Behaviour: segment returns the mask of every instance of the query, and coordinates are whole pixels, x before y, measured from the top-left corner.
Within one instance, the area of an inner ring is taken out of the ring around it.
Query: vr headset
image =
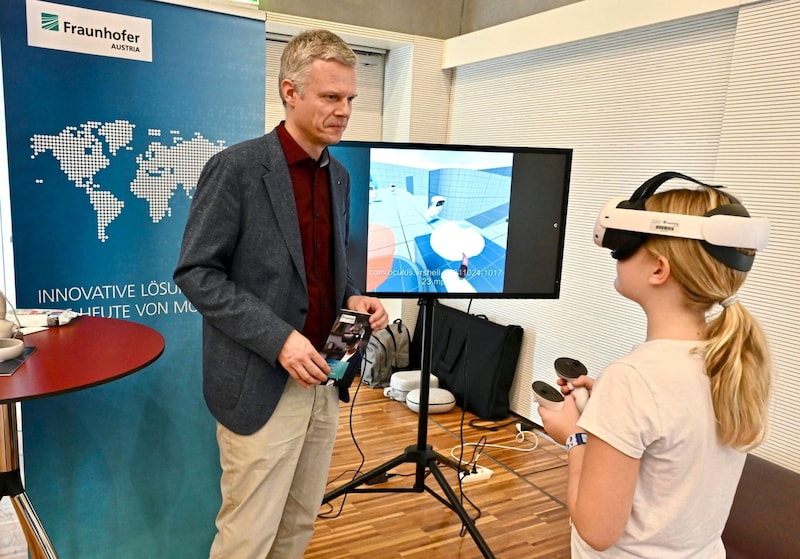
[[[755,257],[743,253],[736,249],[764,250],[769,237],[770,227],[768,219],[751,217],[743,205],[730,195],[731,203],[712,209],[702,216],[646,211],[645,202],[662,184],[671,179],[678,178],[706,187],[719,189],[724,187],[709,185],[677,172],[664,172],[653,177],[640,186],[629,199],[617,198],[608,202],[601,211],[596,222],[594,232],[594,242],[599,246],[611,249],[613,259],[624,260],[632,256],[650,235],[668,236],[698,240],[708,253],[728,267],[745,272],[750,270]]]
[[[363,337],[363,332],[359,329],[355,329],[343,333],[341,337],[343,343],[348,345],[358,343]]]

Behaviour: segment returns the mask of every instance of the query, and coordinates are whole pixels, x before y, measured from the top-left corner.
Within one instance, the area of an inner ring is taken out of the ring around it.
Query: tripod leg
[[[369,480],[388,471],[393,468],[408,461],[407,455],[401,455],[370,471],[356,478],[350,482],[341,486],[326,494],[323,499],[323,504],[328,502],[344,494],[352,491]]]
[[[450,508],[461,518],[463,524],[469,532],[477,546],[485,558],[490,559],[494,559],[494,555],[486,542],[481,535],[472,519],[464,508],[457,496],[450,486],[448,482],[435,462],[431,462],[428,466],[432,474],[439,484],[442,490],[445,494],[450,504]]]

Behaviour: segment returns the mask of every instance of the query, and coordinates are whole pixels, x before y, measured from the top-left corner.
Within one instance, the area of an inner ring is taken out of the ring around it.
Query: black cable
[[[473,450],[472,463],[473,467],[473,471],[476,470],[477,460],[485,447],[487,443],[487,440],[485,436],[481,436],[478,442],[474,445]]]
[[[459,495],[462,508],[465,500],[476,510],[477,516],[473,518],[473,522],[477,521],[482,515],[481,509],[474,504],[466,495],[463,490],[463,478],[461,474],[461,467],[463,460],[465,446],[464,439],[464,426],[466,415],[467,395],[469,394],[467,378],[468,362],[469,350],[468,352],[469,315],[473,299],[469,299],[464,321],[464,330],[465,334],[464,343],[464,366],[463,370],[464,386],[464,393],[459,431],[460,439],[460,450],[457,474],[458,481]],[[477,444],[473,450],[472,458],[469,463],[474,471],[477,462],[476,453],[478,446]],[[460,537],[464,537],[467,529],[462,521]],[[483,444],[479,447],[484,449],[485,441],[485,437],[482,437]]]
[[[476,510],[476,516],[472,519],[474,523],[475,522],[482,517],[482,513],[481,509],[470,500],[468,496],[464,495],[464,499],[466,499],[469,504]],[[466,534],[466,530],[467,530],[466,526],[462,522],[462,525],[460,533],[460,537],[464,537]]]
[[[493,431],[497,431],[501,429],[510,425],[513,425],[519,421],[513,419],[503,423],[499,423],[496,421],[492,421],[491,424],[480,424],[479,422],[486,420],[476,419],[472,419],[469,423],[470,426],[476,429],[483,430]]]
[[[355,479],[360,474],[365,463],[365,456],[360,447],[355,436],[353,425],[353,416],[355,403],[362,384],[363,375],[367,362],[366,352],[364,352],[358,384],[352,398],[349,413],[349,429],[351,438],[357,451],[361,458],[360,464],[353,475],[351,481]],[[342,512],[347,497],[347,493],[345,493],[340,504],[339,509],[335,514],[331,515],[334,509],[333,505],[329,503],[330,509],[327,513],[318,513],[317,518],[330,519],[338,518]],[[345,474],[351,470],[346,470],[335,478],[327,482],[326,487],[335,482]]]

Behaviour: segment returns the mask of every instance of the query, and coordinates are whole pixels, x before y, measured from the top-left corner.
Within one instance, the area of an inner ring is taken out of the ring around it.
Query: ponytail
[[[711,381],[711,396],[718,427],[718,434],[723,444],[742,450],[749,450],[761,443],[766,433],[767,419],[767,407],[770,389],[770,360],[765,336],[762,329],[742,304],[734,302],[708,323],[705,345],[705,355],[706,371]]]
[[[770,357],[764,332],[755,319],[739,301],[737,293],[746,279],[746,272],[734,270],[712,257],[696,240],[650,236],[644,245],[650,253],[663,255],[669,260],[672,273],[686,295],[688,304],[707,314],[716,303],[722,304],[722,311],[707,321],[704,339],[699,349],[705,352],[706,371],[710,381],[711,395],[720,441],[724,444],[743,451],[752,449],[762,442],[767,430],[768,402],[772,375]],[[698,190],[675,190],[658,193],[649,198],[646,206],[647,210],[696,215],[704,215],[708,210],[729,202],[729,198],[717,189],[706,188]]]

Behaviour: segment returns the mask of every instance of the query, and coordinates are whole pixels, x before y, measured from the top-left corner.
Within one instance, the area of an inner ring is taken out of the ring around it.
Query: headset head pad
[[[711,209],[703,216],[694,216],[656,212],[648,212],[645,208],[645,203],[663,183],[671,179],[680,178],[704,187],[719,189],[724,187],[704,183],[681,173],[669,171],[661,173],[649,179],[638,188],[629,199],[615,199],[608,202],[599,215],[595,226],[594,239],[596,245],[611,249],[613,259],[624,260],[632,256],[650,235],[658,235],[697,239],[707,252],[728,267],[742,271],[749,271],[755,257],[736,250],[742,248],[762,250],[766,244],[769,234],[769,222],[764,218],[752,218],[742,204],[730,194],[731,203]]]

